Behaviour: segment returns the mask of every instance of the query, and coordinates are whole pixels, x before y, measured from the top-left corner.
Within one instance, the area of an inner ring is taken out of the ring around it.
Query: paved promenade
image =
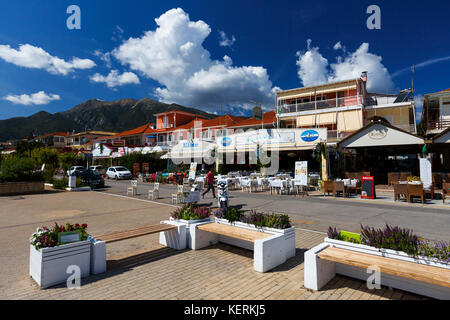
[[[450,203],[443,204],[441,200],[428,201],[424,206],[420,203],[393,202],[393,196],[387,193],[378,192],[376,200],[362,200],[358,197],[344,198],[325,197],[319,192],[311,193],[311,198],[291,195],[271,195],[269,191],[253,193],[238,191],[230,191],[230,205],[240,207],[245,210],[256,209],[262,211],[284,213],[288,214],[297,227],[305,229],[326,232],[329,226],[333,226],[350,231],[359,232],[361,224],[377,227],[382,227],[387,223],[411,229],[421,237],[431,240],[450,240]],[[104,192],[125,195],[131,181],[107,181],[108,188]],[[171,194],[176,192],[176,185],[161,184],[159,202],[170,204],[171,200]],[[154,184],[140,183],[138,189],[138,198],[147,199],[148,190],[152,188]],[[201,203],[217,206],[217,202],[213,198],[210,192]]]
[[[82,289],[69,290],[62,285],[41,291],[28,274],[29,250],[28,238],[38,226],[69,222],[87,223],[89,232],[95,235],[156,223],[167,218],[173,207],[167,205],[96,192],[56,192],[47,194],[2,198],[0,204],[0,262],[2,269],[0,276],[0,299],[185,299],[282,299],[286,300],[305,299],[424,299],[418,296],[384,287],[380,290],[368,291],[365,282],[340,276],[335,277],[321,292],[311,292],[303,287],[303,255],[306,250],[322,242],[325,235],[316,231],[296,230],[297,255],[269,273],[261,274],[253,270],[253,252],[221,244],[199,251],[185,250],[181,252],[165,248],[158,243],[158,235],[151,235],[107,245],[108,272],[104,274],[82,279]]]

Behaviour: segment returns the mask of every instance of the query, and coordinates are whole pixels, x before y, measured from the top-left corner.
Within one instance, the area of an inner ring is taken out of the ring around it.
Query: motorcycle
[[[217,193],[218,197],[218,207],[221,208],[228,208],[229,204],[228,195],[228,182],[225,180],[220,180],[217,185],[218,189]]]

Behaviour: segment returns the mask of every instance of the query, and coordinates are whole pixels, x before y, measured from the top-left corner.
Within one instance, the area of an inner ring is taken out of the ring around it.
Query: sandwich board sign
[[[191,180],[195,180],[197,167],[197,163],[193,162],[195,163],[191,163],[190,167],[189,176],[188,178]]]
[[[424,187],[429,186],[432,184],[432,166],[431,162],[429,158],[420,158],[420,179],[423,183]]]
[[[305,186],[309,185],[308,184],[308,162],[306,161],[297,161],[299,162],[295,162],[295,180],[300,182],[300,185]]]

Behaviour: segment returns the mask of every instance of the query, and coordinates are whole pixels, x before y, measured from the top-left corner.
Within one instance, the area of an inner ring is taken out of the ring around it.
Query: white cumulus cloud
[[[318,47],[311,47],[311,39],[307,39],[307,52],[297,52],[298,59],[296,63],[298,67],[298,75],[302,82],[303,86],[309,86],[326,83],[327,81],[327,74],[328,60],[323,57],[320,53]]]
[[[69,62],[55,56],[52,56],[47,52],[41,48],[26,44],[23,45],[20,45],[18,50],[12,48],[8,45],[0,45],[0,58],[7,62],[26,68],[41,69],[45,70],[53,74],[66,75],[76,69],[88,69],[92,68],[96,65],[91,59],[82,59],[74,57]]]
[[[236,39],[234,35],[230,38],[228,38],[225,32],[220,30],[219,29],[220,40],[219,42],[220,46],[229,47],[230,47],[235,43]]]
[[[52,101],[56,100],[60,100],[61,98],[59,95],[55,94],[48,94],[43,91],[39,91],[39,92],[29,95],[25,94],[19,95],[9,95],[3,98],[4,100],[8,100],[14,104],[27,105],[27,106],[32,105],[44,105],[48,104]]]
[[[264,104],[273,104],[274,95],[271,81],[265,68],[258,66],[234,66],[231,58],[226,56],[221,60],[213,60],[208,50],[203,47],[203,43],[212,31],[209,25],[202,21],[191,21],[188,14],[179,8],[169,10],[154,21],[158,24],[155,30],[146,32],[139,38],[130,38],[112,52],[113,56],[123,64],[140,73],[145,77],[158,81],[162,86],[156,89],[155,93],[161,101],[211,109],[216,108],[221,105],[245,106],[250,104],[249,99],[256,100]]]
[[[322,56],[318,47],[311,47],[311,40],[307,40],[307,51],[297,53],[298,58],[297,62],[298,70],[298,75],[303,85],[308,86],[357,78],[366,70],[368,73],[367,89],[371,91],[390,92],[394,87],[392,77],[387,69],[382,63],[382,57],[369,52],[369,43],[362,43],[360,47],[354,52],[347,52],[344,47],[339,41],[334,47],[336,50],[343,49],[343,55],[337,57],[335,63],[329,64],[328,60]]]
[[[109,88],[113,88],[118,86],[122,86],[128,84],[140,84],[140,81],[136,74],[135,74],[131,72],[125,72],[121,74],[120,75],[118,70],[113,70],[106,76],[104,76],[98,73],[90,77],[90,80],[97,83],[105,83]]]

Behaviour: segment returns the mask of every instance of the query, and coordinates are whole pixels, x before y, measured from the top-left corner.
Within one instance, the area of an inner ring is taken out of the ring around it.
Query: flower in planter
[[[328,232],[327,234],[328,238],[336,240],[342,240],[341,234],[340,233],[335,226],[333,229],[331,226],[328,228]]]
[[[367,226],[365,227],[361,225],[361,243],[378,248],[391,249],[391,250],[402,251],[414,256],[418,254],[419,239],[413,232],[413,231],[405,228],[401,228],[396,226],[394,227],[386,225],[384,229],[377,229],[373,228]]]
[[[215,211],[215,216],[220,219],[225,219],[231,222],[238,221],[249,224],[253,225],[258,228],[269,227],[267,228],[283,229],[287,229],[291,227],[290,219],[288,215],[272,213],[270,214],[258,212],[253,209],[249,213],[245,215],[240,211],[233,208],[226,209],[222,208]]]
[[[208,218],[211,214],[211,209],[205,206],[194,207],[194,205],[190,204],[186,204],[181,208],[179,208],[172,212],[171,217],[176,220],[199,220]]]
[[[73,225],[68,222],[65,226],[55,223],[54,227],[50,229],[50,228],[44,226],[40,228],[37,228],[36,232],[32,234],[30,239],[30,243],[38,250],[42,248],[53,247],[60,245],[58,238],[59,233],[63,232],[80,231],[80,241],[85,241],[88,237],[87,230],[87,224],[83,224],[80,226],[79,224]]]

